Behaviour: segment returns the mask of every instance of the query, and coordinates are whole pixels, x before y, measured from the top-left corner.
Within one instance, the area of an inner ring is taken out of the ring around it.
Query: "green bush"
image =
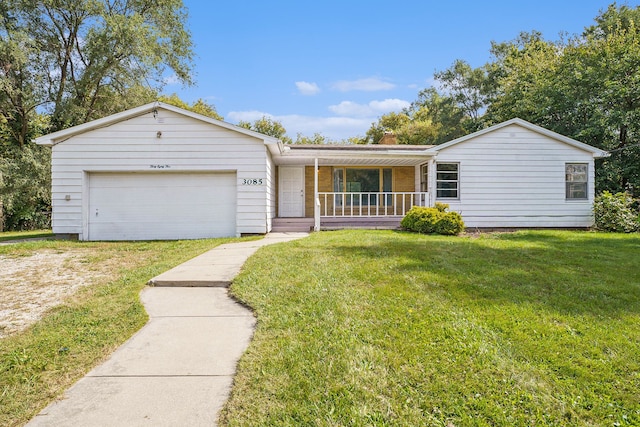
[[[456,212],[447,212],[448,204],[437,203],[435,207],[412,207],[401,222],[401,227],[404,229],[424,234],[456,235],[460,233],[464,230],[464,223],[460,214]]]
[[[0,217],[4,216],[4,229],[13,231],[50,228],[51,184],[50,149],[30,143],[21,148],[16,146],[0,145],[0,209],[1,207]]]
[[[640,230],[640,218],[637,211],[633,207],[633,200],[628,193],[620,193],[612,194],[606,190],[595,198],[593,208],[596,228],[603,231],[620,232],[630,233]]]

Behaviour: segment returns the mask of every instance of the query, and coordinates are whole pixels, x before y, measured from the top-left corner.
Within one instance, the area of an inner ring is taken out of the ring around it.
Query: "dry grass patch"
[[[24,329],[42,317],[47,310],[59,304],[82,287],[96,282],[109,276],[113,262],[105,262],[93,264],[89,263],[88,259],[92,251],[88,249],[74,249],[63,252],[48,249],[35,252],[29,255],[23,256],[0,255],[0,315],[0,339]]]
[[[86,244],[67,242],[50,242],[59,247],[32,250],[22,245],[6,254],[0,254],[0,339],[23,330],[41,318],[50,309],[60,304],[73,295],[81,288],[109,280],[115,276],[124,268],[134,268],[148,261],[148,253],[139,250],[134,258],[128,251],[123,252],[108,243]]]

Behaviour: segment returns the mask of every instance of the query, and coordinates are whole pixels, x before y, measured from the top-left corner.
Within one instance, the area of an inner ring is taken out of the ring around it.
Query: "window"
[[[580,163],[566,163],[565,168],[566,200],[584,200],[588,199],[588,193],[587,189],[588,181],[588,165]]]
[[[428,164],[425,164],[421,166],[420,171],[420,180],[421,178],[420,184],[421,192],[428,192]]]
[[[452,199],[459,199],[459,163],[436,163],[436,192],[437,198]]]
[[[334,187],[334,192],[374,193],[387,192],[391,192],[393,184],[391,168],[335,168],[333,177]],[[358,197],[349,198],[347,203],[351,202],[354,206],[363,205],[374,205],[378,204],[378,194],[363,194]],[[336,205],[340,206],[342,201],[342,197],[336,194]]]

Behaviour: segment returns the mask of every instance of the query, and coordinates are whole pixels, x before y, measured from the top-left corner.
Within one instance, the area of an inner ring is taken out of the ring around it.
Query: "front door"
[[[305,200],[304,179],[304,167],[279,167],[279,217],[304,217],[304,204]]]

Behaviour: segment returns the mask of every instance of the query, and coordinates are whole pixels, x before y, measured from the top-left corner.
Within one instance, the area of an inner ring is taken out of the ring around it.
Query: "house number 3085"
[[[250,178],[248,179],[244,178],[246,179],[242,179],[242,185],[263,185],[263,179],[258,179],[254,178],[252,179]]]

